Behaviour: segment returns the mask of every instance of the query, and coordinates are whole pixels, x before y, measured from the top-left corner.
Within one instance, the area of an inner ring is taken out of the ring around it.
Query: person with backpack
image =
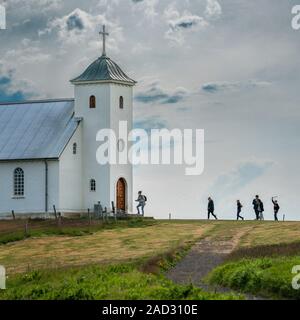
[[[240,215],[242,210],[243,206],[240,201],[241,200],[237,200],[237,220],[241,219],[244,220],[244,219],[245,218]]]
[[[147,197],[141,193],[143,192],[141,191],[139,191],[138,194],[138,199],[135,201],[138,202],[137,211],[138,209],[138,215],[140,215],[144,216],[144,208],[146,204],[147,200]],[[140,209],[140,207],[142,212],[141,214]]]
[[[273,196],[272,199],[271,199],[274,206],[274,217],[275,221],[279,221],[278,218],[278,213],[280,209],[280,207],[277,200],[276,199],[275,201]]]

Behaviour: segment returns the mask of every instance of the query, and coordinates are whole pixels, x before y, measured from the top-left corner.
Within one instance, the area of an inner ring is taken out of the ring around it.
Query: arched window
[[[24,196],[24,173],[23,169],[19,168],[16,168],[14,171],[14,195],[17,196]]]
[[[123,96],[120,96],[119,101],[119,108],[122,109],[124,108],[124,100]]]
[[[76,155],[77,153],[77,143],[74,143],[73,146],[73,155]]]
[[[91,192],[95,192],[96,190],[96,181],[93,179],[91,179],[90,182],[90,190]]]
[[[89,107],[93,109],[94,108],[96,108],[96,97],[94,96],[90,96]]]

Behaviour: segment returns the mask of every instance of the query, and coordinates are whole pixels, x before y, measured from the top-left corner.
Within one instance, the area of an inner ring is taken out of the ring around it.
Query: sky
[[[217,216],[226,219],[235,219],[236,200],[240,199],[244,206],[243,214],[248,219],[255,219],[251,203],[256,194],[260,195],[265,204],[265,219],[273,219],[271,196],[278,196],[281,208],[281,220],[283,213],[288,220],[300,220],[298,192],[300,188],[299,151],[299,139],[300,31],[291,29],[292,7],[300,1],[294,0],[92,0],[79,1],[75,0],[1,0],[7,11],[7,29],[0,32],[0,101],[17,101],[29,99],[74,97],[73,89],[69,81],[80,73],[101,54],[101,40],[98,34],[102,24],[106,24],[110,35],[107,41],[107,54],[132,78],[139,82],[135,88],[134,117],[136,125],[148,129],[156,128],[205,129],[205,172],[199,176],[185,176],[185,166],[137,166],[134,170],[134,193],[141,189],[148,197],[146,214],[158,218],[168,218],[170,212],[173,218],[197,219],[206,217],[207,196],[214,198]]]

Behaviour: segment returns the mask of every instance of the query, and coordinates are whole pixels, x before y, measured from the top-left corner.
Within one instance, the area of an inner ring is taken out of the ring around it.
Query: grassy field
[[[61,235],[55,235],[54,233],[50,236],[40,231],[43,236],[32,236],[24,240],[9,243],[0,246],[0,264],[5,266],[7,271],[8,275],[39,269],[86,265],[97,263],[103,264],[125,262],[143,258],[145,259],[168,251],[171,249],[196,240],[202,236],[205,231],[209,230],[213,226],[203,223],[175,223],[153,222],[141,226],[132,223],[134,227],[130,227],[123,225],[109,229],[95,230],[90,234],[83,233],[81,236]]]
[[[0,299],[170,299],[239,299],[239,296],[227,295],[211,295],[191,286],[178,286],[166,279],[162,272],[172,266],[196,240],[207,237],[212,241],[238,241],[236,250],[230,254],[225,264],[213,271],[209,278],[211,283],[227,286],[242,292],[248,292],[276,297],[298,298],[298,292],[291,291],[291,268],[294,263],[300,264],[299,258],[300,248],[300,223],[285,222],[275,223],[271,222],[201,221],[153,221],[133,220],[115,224],[88,226],[71,225],[60,228],[45,226],[34,229],[24,237],[14,238],[15,233],[11,232],[9,241],[0,243],[0,264],[5,266],[9,277],[7,285],[9,289],[0,293]],[[0,241],[9,236],[0,221]]]

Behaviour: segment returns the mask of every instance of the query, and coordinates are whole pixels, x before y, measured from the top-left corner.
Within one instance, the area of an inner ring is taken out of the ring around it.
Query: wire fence
[[[131,217],[135,217],[135,215],[130,215],[123,211],[116,210],[115,212],[109,212],[99,207],[95,207],[93,211],[89,209],[82,211],[65,213],[66,210],[56,210],[55,206],[53,206],[53,212],[37,213],[31,215],[19,213],[12,211],[10,215],[6,215],[5,218],[0,220],[0,243],[10,242],[12,237],[23,237],[29,235],[36,234],[40,232],[49,233],[55,233],[63,230],[70,229],[80,230],[84,229],[100,227],[110,222],[126,219],[130,219]],[[64,211],[64,215],[60,214]]]

